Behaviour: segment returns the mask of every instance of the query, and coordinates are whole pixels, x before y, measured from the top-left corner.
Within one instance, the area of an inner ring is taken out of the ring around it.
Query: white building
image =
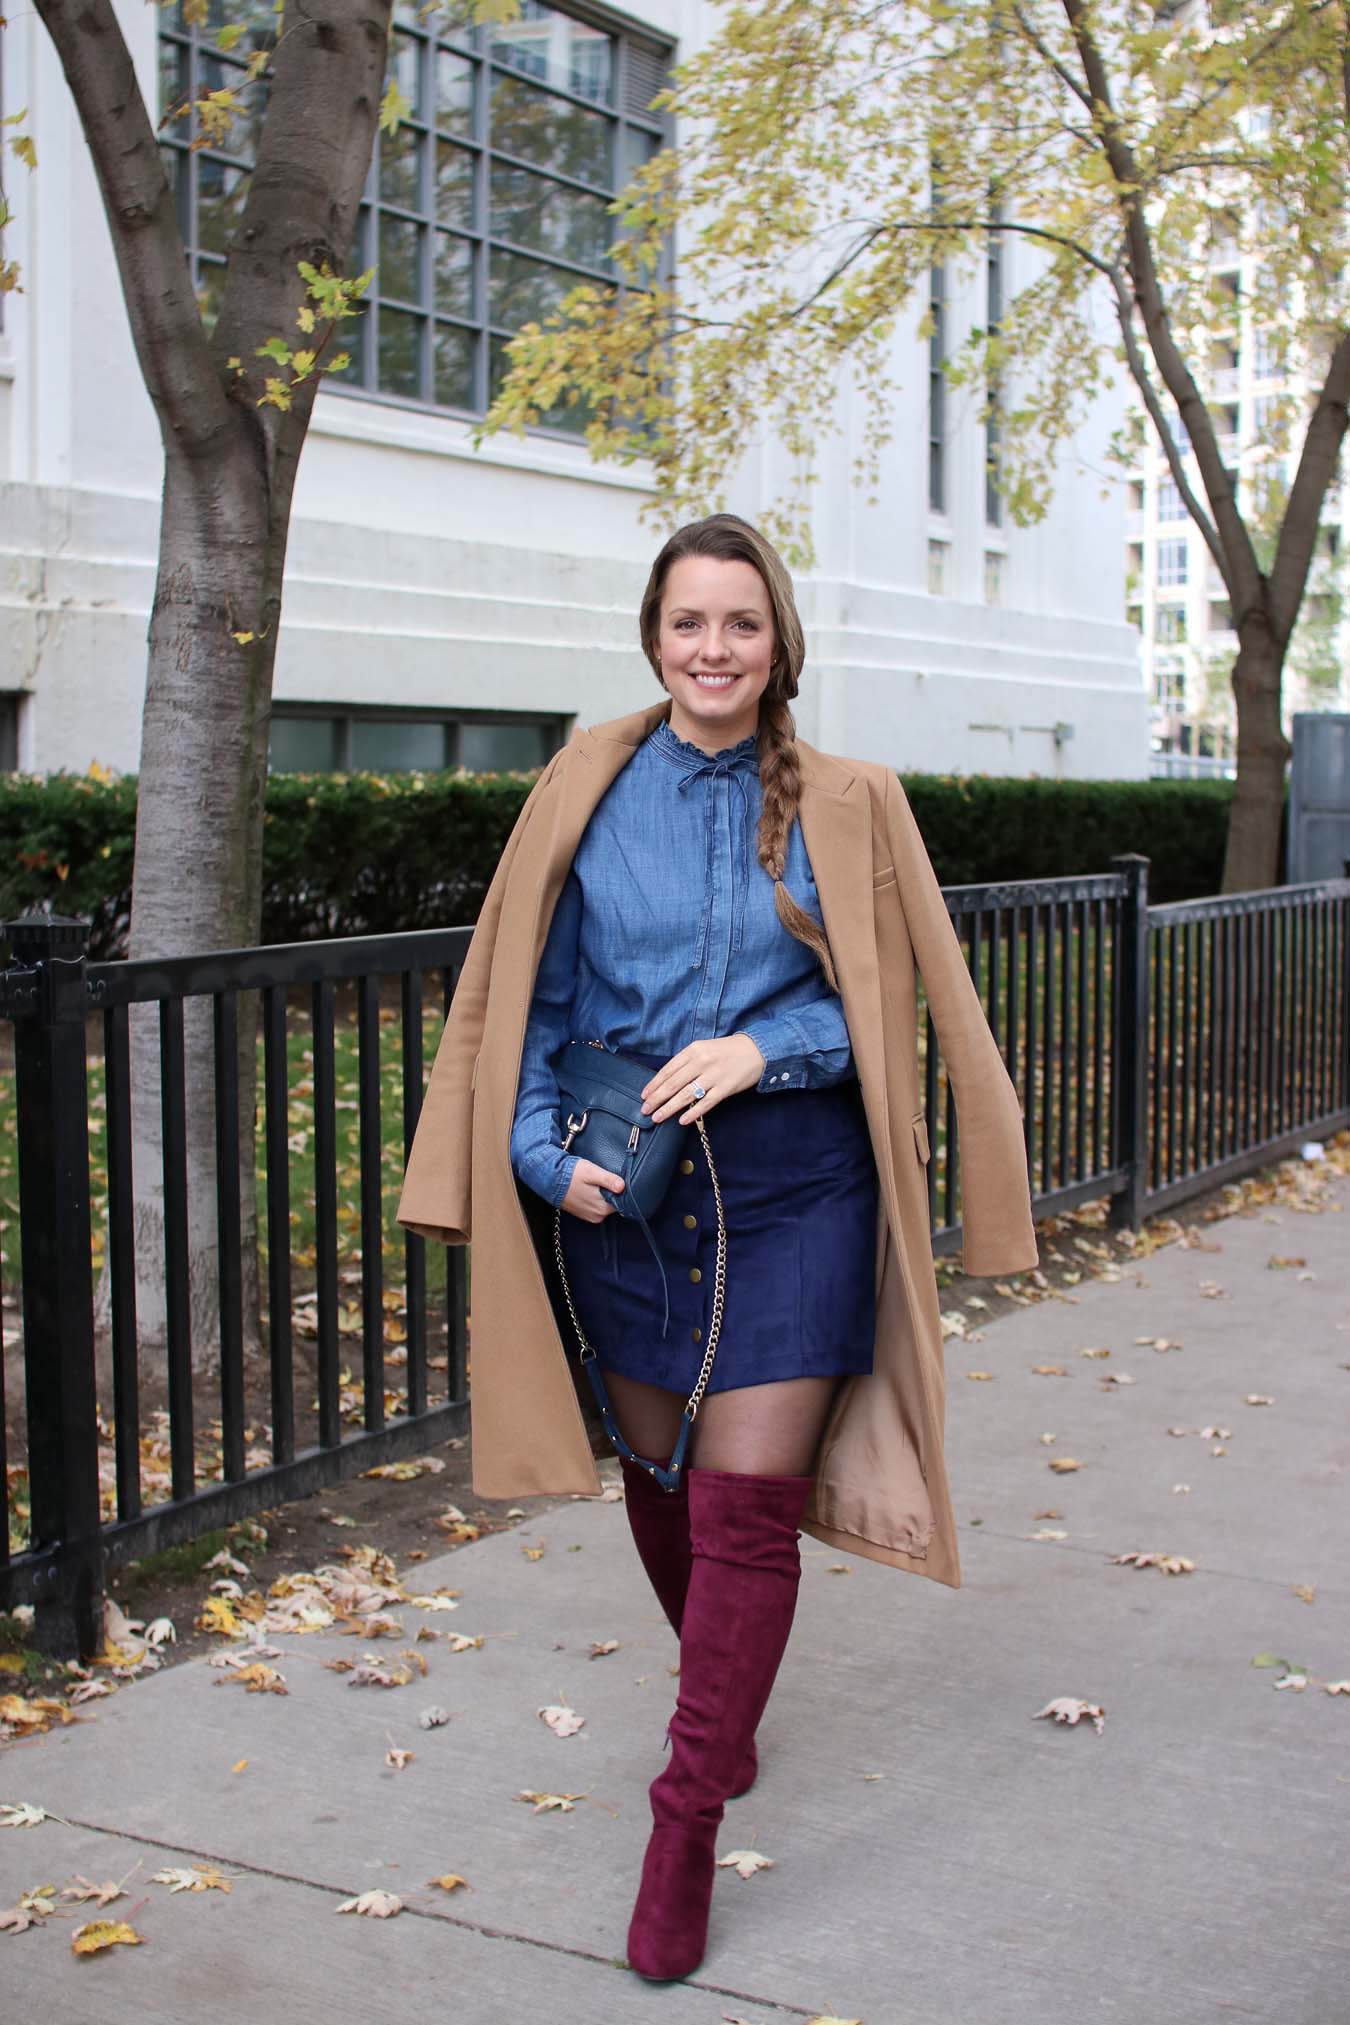
[[[648,482],[641,468],[595,467],[562,429],[470,444],[503,338],[600,262],[606,242],[605,198],[659,139],[644,110],[671,55],[691,49],[720,16],[705,0],[644,0],[637,16],[573,0],[560,10],[529,3],[518,23],[454,40],[399,7],[396,66],[414,115],[373,164],[359,257],[381,271],[350,384],[321,391],[300,473],[275,686],[274,763],[290,766],[527,766],[539,763],[572,728],[638,707],[659,693],[637,647],[636,606],[659,535],[637,518]],[[844,394],[814,502],[817,568],[797,582],[810,653],[796,713],[803,736],[827,748],[917,769],[1052,776],[1142,776],[1148,770],[1148,701],[1123,603],[1124,497],[1101,486],[1117,410],[1108,399],[1082,429],[1046,520],[1030,531],[1007,525],[988,486],[979,402],[933,387],[914,308],[897,343],[901,411],[875,506],[849,484],[856,420]],[[4,111],[27,105],[40,168],[18,180],[4,254],[22,265],[23,293],[4,298],[0,345],[0,764],[32,770],[136,767],[161,480],[157,429],[137,371],[95,179],[55,56],[36,15],[17,13],[4,30]],[[250,35],[225,59],[211,47],[225,17],[272,29],[271,8],[213,0],[210,28],[186,31],[179,13],[118,0],[149,104],[230,81]],[[208,314],[247,160],[185,151],[171,125],[167,149],[200,293]],[[1008,242],[969,282],[946,276],[948,331],[979,325],[1013,289],[1026,246]],[[782,489],[772,444],[752,459],[725,505],[751,518]]]

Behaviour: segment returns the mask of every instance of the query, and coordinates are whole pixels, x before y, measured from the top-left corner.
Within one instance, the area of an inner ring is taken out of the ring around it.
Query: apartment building
[[[298,481],[275,690],[273,764],[295,768],[532,767],[583,723],[637,708],[658,692],[637,647],[635,610],[660,533],[638,518],[651,481],[642,467],[597,467],[565,426],[472,445],[513,329],[548,310],[579,277],[606,275],[607,201],[666,134],[648,109],[670,66],[723,19],[709,0],[645,0],[631,13],[581,0],[527,3],[514,21],[457,33],[399,0],[391,62],[410,113],[376,148],[354,254],[379,274],[347,375],[321,390]],[[1093,412],[1061,468],[1053,509],[1037,528],[1009,526],[986,466],[997,453],[974,396],[952,396],[937,369],[945,339],[1000,313],[1029,249],[996,236],[968,271],[934,272],[937,334],[921,340],[917,303],[894,339],[900,415],[874,503],[850,484],[859,421],[843,384],[813,503],[817,565],[797,582],[810,653],[797,712],[802,735],[828,748],[915,768],[1040,775],[1144,775],[1148,762],[1148,705],[1124,608],[1124,499],[1099,496],[1116,395]],[[40,168],[18,185],[4,253],[22,265],[23,292],[4,299],[0,360],[0,765],[32,770],[136,767],[159,512],[158,431],[136,367],[98,192],[58,63],[36,16],[17,12],[4,30],[4,111],[27,105]],[[214,0],[201,28],[176,9],[116,0],[149,105],[236,83],[254,38],[272,32],[272,10],[249,0]],[[190,152],[182,125],[165,126],[164,154],[204,315],[213,315],[230,231],[245,192],[253,138],[245,119],[226,143]],[[763,432],[721,503],[753,519],[787,483],[785,453]],[[217,42],[227,22],[245,31],[227,52]]]

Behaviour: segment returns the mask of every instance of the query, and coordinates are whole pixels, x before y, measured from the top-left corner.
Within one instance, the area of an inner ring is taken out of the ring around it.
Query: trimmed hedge
[[[273,776],[269,779],[264,836],[263,942],[280,942],[470,923],[474,920],[534,773]],[[1150,894],[1158,902],[1218,892],[1233,783],[1221,781],[1071,781],[901,774],[940,881],[950,885],[1105,871],[1113,854],[1139,849],[1152,860]],[[92,920],[91,951],[101,959],[125,953],[134,840],[136,779],[94,772],[86,776],[0,776],[0,921],[37,904]]]

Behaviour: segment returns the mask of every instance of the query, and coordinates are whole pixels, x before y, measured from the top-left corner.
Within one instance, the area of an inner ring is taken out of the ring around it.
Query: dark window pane
[[[491,171],[491,230],[495,234],[538,252],[601,266],[616,235],[615,221],[607,215],[607,200],[575,191],[524,170],[494,160]]]
[[[474,115],[474,79],[477,66],[465,59],[439,49],[436,58],[436,123],[442,130],[468,138],[472,136]]]
[[[419,303],[422,299],[421,276],[421,242],[424,229],[409,221],[381,212],[379,223],[379,243],[377,285],[381,298],[393,297],[406,302]]]
[[[17,693],[0,696],[0,772],[15,772],[18,766],[18,720],[20,699]]]
[[[495,723],[463,723],[459,731],[459,764],[471,771],[527,770],[544,765],[556,748],[552,728],[545,724],[503,721]]]
[[[445,766],[445,726],[443,721],[379,721],[356,718],[351,724],[351,762],[353,769],[380,772],[407,770],[438,770]]]
[[[435,306],[441,312],[468,318],[475,314],[474,265],[475,249],[472,242],[444,233],[436,233],[435,238]]]
[[[589,402],[569,404],[565,401],[541,416],[541,425],[575,434],[583,434],[592,415],[592,408]],[[510,363],[506,355],[507,338],[492,336],[489,340],[489,401],[494,400],[507,373]]]
[[[475,408],[474,365],[476,342],[473,333],[439,324],[434,331],[434,400],[440,406],[467,409]]]
[[[621,128],[618,187],[622,187],[640,167],[658,152],[661,144],[657,136],[631,126]]]
[[[339,725],[337,720],[328,718],[290,717],[274,714],[270,732],[269,767],[275,772],[335,771],[338,764],[339,742]]]
[[[181,45],[162,40],[159,46],[159,115],[161,119],[185,99],[187,92],[187,74],[186,51]],[[177,134],[180,123],[174,122],[169,130]]]
[[[421,317],[381,307],[379,315],[378,385],[382,391],[414,398],[421,398],[420,352],[425,319]]]
[[[174,195],[175,213],[186,246],[191,244],[190,215],[190,173],[189,158],[182,152],[161,146],[161,159],[169,186]]]
[[[557,86],[600,104],[612,103],[614,72],[614,40],[603,32],[533,0],[525,0],[516,19],[495,28],[491,45],[492,58],[526,75]]]
[[[421,167],[424,139],[421,133],[405,123],[400,125],[394,134],[381,133],[380,138],[379,194],[382,201],[416,211],[422,210]]]
[[[408,102],[408,109],[416,116],[421,116],[420,91],[420,58],[423,40],[396,29],[391,38],[387,76],[387,82],[393,81],[402,95]]]
[[[607,189],[612,187],[614,121],[603,114],[586,111],[518,79],[499,75],[493,85],[491,105],[491,139],[494,148]]]
[[[493,248],[490,258],[489,319],[495,324],[517,326],[525,322],[541,320],[559,306],[566,294],[587,279],[574,271],[561,269]]]
[[[438,223],[472,229],[473,223],[475,157],[465,149],[446,142],[437,141],[436,161],[435,217]]]
[[[345,385],[360,386],[366,382],[366,337],[367,315],[363,313],[341,324],[333,348],[334,355],[348,353],[350,364],[345,368],[330,372],[329,376]]]
[[[218,315],[225,282],[225,268],[224,263],[202,261],[199,266],[198,278],[195,292],[203,325],[209,333],[213,328]]]
[[[228,167],[204,154],[199,154],[197,164],[198,184],[197,243],[202,250],[223,255],[227,253],[242,216],[248,193],[249,172]]]

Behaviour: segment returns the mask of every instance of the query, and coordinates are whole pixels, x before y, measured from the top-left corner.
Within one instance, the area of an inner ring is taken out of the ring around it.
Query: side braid
[[[775,908],[784,930],[816,952],[831,991],[840,989],[827,939],[822,926],[794,900],[784,881],[789,833],[797,815],[801,785],[793,715],[786,700],[770,693],[779,686],[776,680],[761,698],[758,731],[759,770],[762,792],[762,811],[757,834],[757,858],[774,883]]]

